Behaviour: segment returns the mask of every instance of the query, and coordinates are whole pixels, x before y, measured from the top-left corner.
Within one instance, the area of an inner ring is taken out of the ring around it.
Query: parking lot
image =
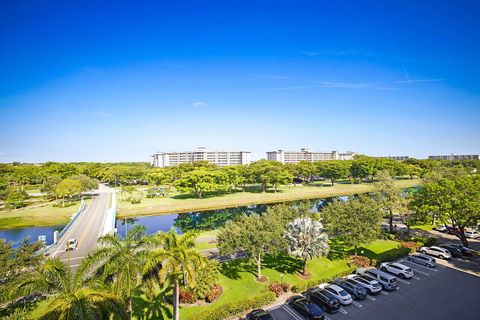
[[[439,320],[446,319],[478,319],[480,312],[480,277],[439,264],[436,268],[432,269],[403,260],[396,261],[411,267],[416,276],[408,280],[397,279],[399,287],[397,290],[387,292],[383,291],[375,296],[368,296],[366,300],[356,301],[351,305],[343,306],[336,314],[327,314],[325,319],[338,320],[356,319],[360,320],[375,319],[435,319]],[[268,310],[275,320],[285,320],[289,319],[300,320],[306,319],[287,305],[283,304]]]

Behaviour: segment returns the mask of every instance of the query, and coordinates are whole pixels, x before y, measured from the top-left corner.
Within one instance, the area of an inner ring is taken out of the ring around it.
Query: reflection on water
[[[0,238],[6,239],[7,242],[13,242],[17,245],[26,238],[33,242],[38,240],[38,236],[46,236],[46,241],[48,245],[53,243],[53,234],[55,230],[61,231],[64,226],[60,225],[61,226],[47,227],[34,227],[26,228],[8,229],[0,230]]]

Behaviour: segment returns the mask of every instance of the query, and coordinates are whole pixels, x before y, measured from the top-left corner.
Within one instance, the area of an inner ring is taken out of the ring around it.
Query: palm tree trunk
[[[304,260],[303,272],[301,273],[304,275],[306,275],[307,271],[307,257],[305,257]]]
[[[257,263],[257,270],[258,278],[261,278],[262,274],[261,273],[261,256],[259,253]]]
[[[131,296],[127,298],[127,319],[131,319],[132,311],[132,300]]]
[[[173,306],[173,316],[174,320],[178,320],[180,319],[179,314],[179,287],[178,280],[176,280],[174,286]]]

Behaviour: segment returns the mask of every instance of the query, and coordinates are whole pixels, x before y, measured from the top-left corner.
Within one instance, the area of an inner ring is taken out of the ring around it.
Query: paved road
[[[109,207],[109,195],[113,190],[101,184],[99,190],[95,191],[91,202],[80,215],[74,223],[70,227],[68,231],[63,235],[58,244],[50,254],[51,257],[58,257],[63,261],[70,264],[71,267],[76,267],[85,256],[97,246],[97,241],[103,229],[107,210]],[[66,252],[65,247],[66,241],[72,238],[76,238],[78,242],[77,248],[75,250]]]

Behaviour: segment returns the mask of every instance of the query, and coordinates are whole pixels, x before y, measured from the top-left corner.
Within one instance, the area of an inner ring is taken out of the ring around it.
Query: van
[[[416,263],[427,267],[432,268],[436,266],[436,262],[435,258],[426,255],[420,254],[410,254],[406,259],[407,261]]]
[[[374,268],[358,268],[356,272],[356,273],[377,281],[385,290],[395,290],[397,287],[397,281],[395,277],[389,274]]]

